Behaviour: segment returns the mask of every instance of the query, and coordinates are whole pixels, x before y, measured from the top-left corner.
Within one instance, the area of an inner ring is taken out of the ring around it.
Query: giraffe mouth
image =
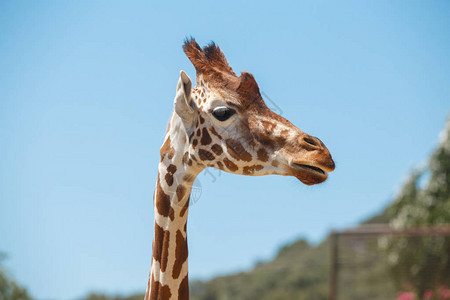
[[[306,164],[296,163],[291,163],[291,166],[293,170],[293,175],[303,183],[307,185],[312,185],[324,182],[327,178],[328,177],[328,173],[326,171],[319,167]]]
[[[313,166],[302,164],[295,164],[294,162],[293,166],[294,165],[301,168],[309,169],[311,171],[317,172],[323,175],[326,175],[326,172],[320,168]]]

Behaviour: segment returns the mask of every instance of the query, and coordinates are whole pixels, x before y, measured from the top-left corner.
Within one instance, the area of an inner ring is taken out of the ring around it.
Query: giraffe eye
[[[215,118],[220,121],[224,121],[228,119],[234,114],[235,114],[235,111],[229,108],[222,106],[224,107],[218,107],[214,109],[212,113]]]

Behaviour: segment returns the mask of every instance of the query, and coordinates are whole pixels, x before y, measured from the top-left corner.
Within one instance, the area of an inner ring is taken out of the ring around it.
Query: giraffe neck
[[[158,169],[158,175],[154,197],[155,231],[153,246],[153,253],[151,270],[145,300],[161,300],[172,299],[185,300],[189,299],[188,274],[188,259],[187,232],[186,228],[190,193],[193,181],[201,170],[189,158],[187,137],[181,121],[174,113],[161,150],[161,159]]]

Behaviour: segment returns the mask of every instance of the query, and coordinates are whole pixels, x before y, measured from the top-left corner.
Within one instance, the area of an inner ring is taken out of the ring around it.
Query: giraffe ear
[[[177,86],[176,96],[174,102],[174,107],[175,111],[180,117],[184,122],[189,122],[193,121],[194,114],[194,110],[192,106],[194,101],[191,101],[191,96],[192,84],[190,79],[188,75],[182,70],[180,72],[180,77]]]

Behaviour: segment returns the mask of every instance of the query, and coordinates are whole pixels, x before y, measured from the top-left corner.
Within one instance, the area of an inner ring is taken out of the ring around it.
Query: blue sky
[[[333,154],[338,167],[324,185],[304,187],[296,179],[276,176],[246,177],[214,172],[200,175],[202,196],[189,212],[190,279],[206,278],[249,268],[255,261],[269,259],[284,244],[301,237],[317,243],[331,230],[351,226],[380,210],[388,203],[408,172],[426,159],[438,142],[438,136],[450,110],[450,2],[443,1],[276,1],[240,2],[186,1],[169,5],[162,1],[1,1],[0,7],[0,251],[9,254],[5,264],[13,276],[27,287],[36,299],[76,299],[92,291],[115,293],[144,292],[150,265],[153,218],[152,196],[157,173],[158,153],[170,113],[180,68],[195,78],[195,70],[180,49],[184,38],[193,35],[202,46],[213,40],[222,48],[234,70],[252,72],[264,93],[281,109],[281,114],[306,132],[322,139]]]

